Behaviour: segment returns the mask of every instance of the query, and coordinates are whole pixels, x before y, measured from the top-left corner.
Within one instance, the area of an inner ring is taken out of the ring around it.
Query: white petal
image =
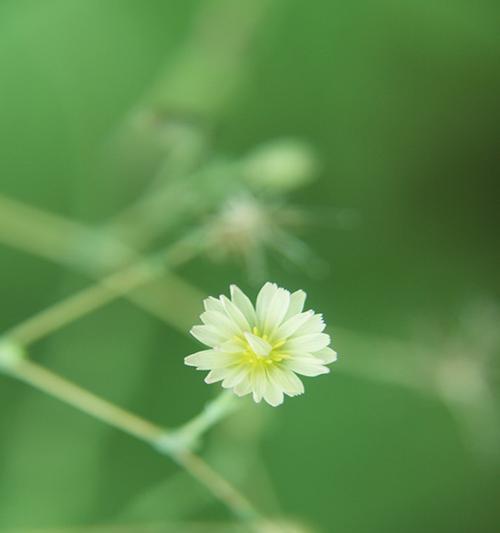
[[[294,334],[299,328],[313,316],[314,312],[312,311],[307,311],[307,312],[298,314],[293,316],[284,322],[278,329],[274,334],[274,338],[278,340],[287,338]]]
[[[217,368],[219,369],[214,369],[209,372],[206,377],[204,381],[208,384],[214,383],[222,380],[225,379],[228,374],[230,370],[226,368]]]
[[[248,374],[248,368],[243,365],[238,365],[231,369],[231,372],[227,375],[222,384],[222,388],[232,388],[239,384]]]
[[[240,331],[237,325],[224,313],[216,311],[207,311],[201,314],[200,318],[206,325],[211,326],[216,330],[226,337],[231,337],[241,332]]]
[[[304,393],[304,387],[302,381],[290,370],[286,368],[274,367],[270,373],[270,378],[281,387],[284,392],[289,396],[296,396]]]
[[[251,329],[249,322],[240,309],[225,296],[221,296],[221,300],[224,307],[226,313],[235,324],[237,324],[238,328],[243,331]]]
[[[248,332],[246,332],[245,337],[249,344],[252,350],[258,355],[263,356],[267,356],[272,350],[272,346],[266,341],[259,337]]]
[[[231,355],[225,354],[211,350],[204,350],[187,356],[184,360],[185,364],[189,366],[195,366],[199,370],[210,370],[216,368],[226,367],[234,362],[234,357]]]
[[[260,371],[254,371],[251,377],[253,398],[256,403],[259,403],[262,399],[263,396],[266,389],[266,381],[267,379],[265,373]]]
[[[268,309],[271,301],[275,294],[278,289],[277,285],[273,283],[268,282],[264,284],[257,297],[256,306],[256,310],[258,325],[262,327]]]
[[[267,403],[272,406],[275,407],[283,403],[284,397],[282,389],[278,386],[274,384],[271,380],[268,379],[266,385],[264,392],[264,398]]]
[[[288,311],[285,317],[285,320],[293,316],[302,312],[304,307],[306,296],[306,292],[299,290],[293,293],[292,292],[290,299],[290,303]]]
[[[242,353],[246,350],[246,346],[244,345],[243,341],[229,340],[217,346],[217,350],[226,353],[234,354],[237,353]]]
[[[235,285],[231,285],[230,288],[232,302],[237,306],[252,327],[256,324],[256,313],[253,305],[249,298]]]
[[[299,328],[295,331],[294,336],[302,336],[312,334],[322,333],[326,326],[324,322],[321,314],[315,314]]]
[[[252,390],[252,383],[249,375],[247,374],[240,383],[239,383],[233,388],[233,392],[237,395],[239,396],[243,396],[249,394]]]
[[[210,297],[204,300],[204,307],[206,311],[216,311],[223,312],[224,310],[223,306],[219,300],[211,296]]]
[[[269,304],[268,309],[264,311],[265,315],[264,324],[264,332],[271,332],[280,325],[288,310],[290,299],[290,292],[280,287],[274,294]]]
[[[184,361],[186,365],[191,366],[196,366],[203,365],[210,361],[213,361],[214,354],[214,350],[203,350],[190,355],[185,357]]]
[[[203,325],[205,326],[195,326],[189,331],[193,336],[202,343],[208,346],[213,347],[225,341],[226,339],[221,333],[213,328],[214,327]]]
[[[286,361],[285,366],[289,369],[293,371],[303,375],[312,377],[317,376],[323,374],[329,373],[329,369],[321,364],[321,361],[314,358],[310,356],[306,357],[294,357]]]
[[[243,353],[246,349],[246,344],[242,341],[237,341],[232,339],[222,343],[218,345],[216,349],[220,352],[233,354],[238,353]]]
[[[297,337],[293,337],[287,340],[286,344],[284,345],[283,349],[292,352],[303,352],[312,353],[320,350],[326,347],[330,344],[330,339],[329,335],[322,333],[314,334]]]
[[[314,353],[314,356],[321,360],[324,364],[329,364],[335,362],[337,359],[337,353],[332,349],[328,347],[327,347]]]

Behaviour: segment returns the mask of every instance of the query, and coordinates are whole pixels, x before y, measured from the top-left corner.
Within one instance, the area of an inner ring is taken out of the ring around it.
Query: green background
[[[432,381],[432,368],[451,347],[480,360],[484,337],[493,338],[485,374],[498,408],[498,323],[484,319],[484,309],[499,304],[498,193],[497,175],[500,74],[499,8],[493,1],[390,1],[285,0],[261,3],[265,7],[252,42],[233,69],[205,63],[202,54],[189,86],[170,92],[168,83],[145,101],[162,102],[172,113],[190,114],[209,128],[213,153],[238,158],[256,146],[279,137],[301,137],[316,149],[322,164],[320,178],[286,198],[320,220],[300,235],[331,268],[320,278],[271,258],[268,277],[286,288],[307,290],[310,306],[324,313],[340,357],[329,376],[306,380],[306,396],[286,401],[282,407],[250,406],[209,435],[201,453],[245,491],[265,512],[295,518],[315,531],[346,533],[494,532],[499,525],[499,441],[489,442],[487,453],[474,447],[482,425],[469,434],[428,382],[419,391],[387,376],[394,364],[410,381],[421,373]],[[1,0],[0,7],[0,194],[97,226],[133,200],[152,178],[147,172],[107,170],[105,153],[111,136],[160,76],[174,67],[202,2],[146,0]],[[23,532],[44,528],[51,531],[129,523],[132,530],[183,531],[170,523],[230,521],[228,512],[175,466],[143,445],[15,381],[0,376],[0,530]],[[108,398],[169,427],[193,417],[218,386],[204,386],[201,374],[182,365],[183,357],[199,348],[195,340],[120,299],[36,344],[31,353],[41,363]],[[0,246],[0,330],[4,330],[90,283],[90,279],[5,245]],[[215,264],[203,257],[178,270],[205,295],[225,293],[233,282],[254,296],[257,290],[236,263]],[[237,22],[221,20],[212,38],[229,42]],[[461,316],[480,301],[472,343]],[[343,210],[354,215],[352,224],[343,225],[329,215]],[[500,423],[497,409],[489,426]],[[164,302],[179,308],[182,314],[182,301]],[[388,360],[391,342],[399,346]],[[238,3],[243,13],[252,2]],[[185,310],[187,322],[197,320]]]

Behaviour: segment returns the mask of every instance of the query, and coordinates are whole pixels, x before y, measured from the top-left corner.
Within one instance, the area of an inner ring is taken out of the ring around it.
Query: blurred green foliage
[[[323,532],[494,532],[499,525],[499,456],[474,454],[463,438],[461,426],[438,396],[383,379],[387,363],[386,344],[372,341],[381,337],[400,343],[396,364],[413,376],[414,353],[424,346],[431,366],[451,343],[466,352],[482,348],[461,343],[463,311],[479,300],[498,304],[500,286],[498,234],[499,220],[497,171],[500,79],[499,9],[493,2],[373,1],[354,2],[285,0],[236,3],[242,19],[223,18],[200,57],[185,45],[197,13],[207,3],[121,0],[1,0],[0,9],[0,194],[97,226],[135,200],[149,184],[155,164],[134,166],[133,152],[124,154],[125,166],[111,156],[117,131],[141,102],[206,130],[212,153],[237,159],[264,142],[290,136],[307,140],[321,156],[322,177],[292,194],[290,200],[318,221],[300,235],[331,268],[327,277],[316,278],[275,258],[269,265],[271,279],[290,289],[305,288],[313,308],[323,311],[341,358],[330,375],[306,384],[306,395],[275,410],[260,405],[246,408],[239,420],[232,419],[211,433],[202,453],[266,511],[294,517]],[[127,523],[140,532],[140,524],[227,520],[227,511],[176,466],[139,443],[35,391],[4,377],[0,379],[0,531]],[[194,340],[121,299],[33,346],[33,357],[63,375],[120,404],[170,427],[193,416],[213,393],[197,373],[183,365],[183,357],[197,348]],[[89,277],[3,245],[0,249],[0,327],[4,330],[92,282]],[[230,283],[238,283],[249,292],[257,291],[236,263],[215,264],[201,257],[178,272],[207,295],[225,292]],[[227,59],[239,25],[255,17],[255,37],[233,62]],[[498,342],[486,372],[493,389],[498,388]],[[479,311],[480,338],[493,333]],[[181,309],[182,301],[165,302]]]

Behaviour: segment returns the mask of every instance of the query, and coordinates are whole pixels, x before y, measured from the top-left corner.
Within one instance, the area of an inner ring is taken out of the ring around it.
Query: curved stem
[[[203,459],[181,445],[176,440],[176,446],[166,445],[170,433],[167,429],[140,417],[100,397],[23,357],[22,352],[16,345],[3,341],[0,345],[0,370],[9,375],[113,427],[149,444],[158,452],[168,456],[185,469],[231,510],[234,515],[241,519],[252,522],[261,521],[260,515],[246,497],[208,465]],[[166,444],[160,447],[158,443],[160,439]]]
[[[154,442],[159,436],[164,434],[167,430],[141,418],[103,399],[81,387],[63,378],[26,358],[22,358],[6,372],[17,379],[38,389],[88,414],[145,442]]]
[[[179,428],[173,431],[170,431],[162,435],[157,439],[156,448],[161,451],[165,450],[172,451],[179,449],[192,449],[198,442],[201,435],[233,412],[238,408],[238,399],[232,392],[224,391],[211,401],[207,403],[201,412]]]

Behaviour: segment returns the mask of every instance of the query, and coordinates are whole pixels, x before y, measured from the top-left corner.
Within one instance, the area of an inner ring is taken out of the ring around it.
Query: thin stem
[[[43,312],[10,331],[5,337],[9,341],[0,343],[0,370],[104,422],[154,446],[158,452],[170,456],[231,509],[234,514],[240,518],[251,521],[252,526],[257,532],[263,522],[249,501],[230,484],[200,458],[188,450],[168,444],[167,430],[118,407],[79,387],[36,364],[25,359],[20,359],[16,343],[26,345],[111,301],[117,297],[140,287],[163,273],[163,265],[168,258],[170,265],[189,259],[200,246],[194,246],[192,237],[177,244],[171,249],[156,256],[154,260],[146,259],[106,278],[97,285],[79,293]],[[10,235],[5,241],[19,248],[62,262],[71,263],[66,238],[62,239],[64,220],[52,220],[50,216],[46,219],[42,216],[37,221],[42,229],[41,233],[47,230],[46,236],[50,236],[45,242],[54,243],[46,254],[27,231],[22,231],[23,239],[12,238],[9,231],[0,234],[0,238]],[[192,422],[198,436],[211,425],[204,414]],[[26,207],[31,222],[35,222],[35,210]],[[158,442],[161,437],[164,446],[159,447]],[[85,228],[76,224],[71,229]],[[134,300],[140,301],[137,291]],[[11,211],[18,214],[17,206]],[[15,222],[14,229],[19,229]],[[85,231],[87,237],[91,234]]]
[[[7,373],[28,384],[88,414],[145,442],[154,442],[160,435],[164,435],[167,430],[143,419],[93,394],[35,363],[23,357]]]
[[[208,403],[201,412],[178,430],[186,437],[194,441],[201,435],[231,413],[237,409],[237,398],[231,391],[224,391],[218,395],[215,399]]]
[[[129,268],[103,280],[97,285],[85,289],[49,307],[6,332],[5,336],[13,341],[26,346],[105,305],[127,290],[136,287],[150,279],[145,270],[134,268]]]
[[[108,272],[125,264],[135,264],[147,260],[111,236],[99,234],[99,230],[88,227],[78,223],[0,195],[0,241],[17,249],[37,256],[46,258],[93,277],[100,273]],[[203,296],[200,292],[164,270],[161,278],[153,279],[154,283],[149,283],[127,293],[120,294],[148,313],[184,331],[197,309],[197,305]],[[177,291],[181,291],[183,300],[193,311],[187,319],[163,305],[159,300],[166,301]],[[116,292],[106,291],[100,303],[89,294],[87,302],[81,301],[81,310],[95,302],[89,312],[111,301],[114,297],[118,296]],[[106,251],[106,257],[92,248],[96,246]],[[74,308],[68,303],[68,317]],[[75,300],[76,311],[80,304]],[[95,292],[102,293],[102,286]]]
[[[74,243],[80,243],[87,240],[92,232],[89,228],[60,216],[0,195],[0,237],[1,241],[19,249],[33,253],[45,258],[59,262],[64,258],[66,262],[69,253],[74,255],[75,249]]]
[[[164,438],[168,434],[168,430],[123,409],[97,396],[33,362],[20,356],[12,344],[2,344],[0,348],[0,368],[7,374],[69,405],[103,422],[153,446],[158,452],[171,457],[174,461],[183,467],[196,479],[207,488],[239,518],[250,521],[260,520],[259,515],[251,503],[240,492],[193,452],[181,448],[167,447],[159,448],[157,444],[159,437]]]
[[[258,522],[262,522],[262,518],[249,500],[224,478],[213,469],[202,459],[191,451],[183,451],[171,456],[178,464],[182,466],[195,478],[204,485],[221,501],[232,511],[234,515],[242,520],[253,522],[256,526]],[[260,531],[260,527],[255,530]]]
[[[190,451],[168,444],[168,430],[152,423],[122,409],[28,360],[19,358],[16,350],[12,350],[16,343],[26,345],[111,301],[115,298],[143,285],[162,273],[164,258],[171,257],[171,264],[176,260],[178,264],[192,256],[197,247],[190,246],[189,238],[187,247],[184,241],[175,246],[167,253],[160,254],[156,261],[144,260],[104,279],[97,285],[81,292],[39,314],[7,333],[8,344],[0,343],[0,369],[12,376],[88,414],[145,442],[151,443],[158,452],[169,456],[191,473],[194,477],[229,507],[237,517],[247,520],[257,520],[259,516],[249,501],[236,489],[200,458]],[[27,232],[26,238],[19,241],[15,239],[6,240],[10,243],[35,253],[57,259],[66,258],[65,254],[59,253],[65,246],[50,247],[50,254],[42,254],[40,248]],[[41,226],[49,230],[50,235],[58,235],[57,225],[48,227],[45,221],[41,220]],[[198,418],[195,424],[199,436],[203,425],[208,429],[210,424],[202,424]],[[160,437],[164,446],[158,447]]]
[[[160,451],[164,449],[172,450],[179,449],[191,449],[198,441],[201,435],[237,409],[238,405],[238,400],[234,394],[228,391],[224,391],[206,405],[201,412],[185,424],[174,431],[170,431],[158,438],[156,446]],[[240,399],[239,405],[242,404]]]
[[[164,269],[164,264],[169,263],[172,267],[190,259],[198,249],[193,244],[193,239],[190,235],[189,238],[180,241],[152,259],[143,260],[103,279],[96,285],[85,289],[50,307],[5,333],[5,337],[16,343],[26,346],[71,322],[97,309],[119,297],[143,285],[161,275]]]

